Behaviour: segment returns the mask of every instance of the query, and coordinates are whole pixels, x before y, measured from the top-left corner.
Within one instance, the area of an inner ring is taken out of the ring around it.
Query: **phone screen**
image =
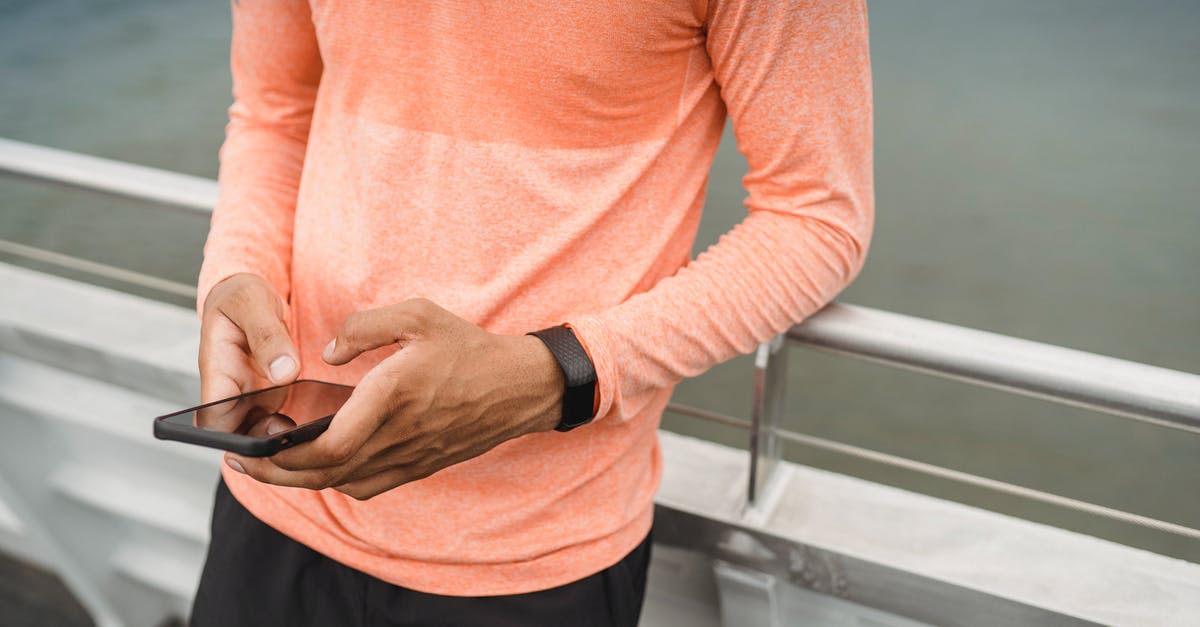
[[[324,431],[332,417],[350,397],[354,387],[312,380],[300,380],[291,384],[259,390],[159,417],[155,422],[155,435],[160,438],[177,440],[255,455],[268,455],[300,442],[310,440]]]

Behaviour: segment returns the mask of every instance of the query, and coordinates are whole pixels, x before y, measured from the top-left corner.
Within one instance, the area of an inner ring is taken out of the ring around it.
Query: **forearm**
[[[219,183],[220,195],[213,216],[198,282],[198,307],[202,312],[205,298],[214,285],[235,274],[248,273],[260,276],[267,280],[286,301],[290,287],[290,264],[295,204],[303,163],[305,143],[272,130],[241,127],[235,122],[230,124],[229,138],[222,149]]]
[[[234,3],[231,59],[234,99],[220,157],[219,192],[198,284],[198,308],[203,311],[205,298],[214,285],[236,273],[250,273],[266,278],[285,300],[288,295],[294,213],[311,121],[323,67],[308,4],[300,0],[275,3]]]
[[[809,216],[755,211],[694,262],[650,289],[611,309],[570,320],[596,365],[600,399],[598,415],[626,418],[636,414],[641,407],[625,403],[649,389],[670,387],[683,377],[695,376],[736,355],[750,352],[755,346],[819,310],[847,285],[862,267],[870,232],[870,216],[861,214],[858,220],[850,224]]]

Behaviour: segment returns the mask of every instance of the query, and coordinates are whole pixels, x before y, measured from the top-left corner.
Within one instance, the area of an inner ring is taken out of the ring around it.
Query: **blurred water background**
[[[932,2],[870,2],[876,105],[877,231],[866,270],[841,300],[1192,372],[1200,371],[1200,6],[1189,0],[1134,3],[1096,0]],[[229,10],[223,3],[176,0],[0,0],[0,136],[213,178],[229,95]],[[1200,528],[1200,437],[807,351],[792,351],[788,428]],[[207,224],[198,217],[13,180],[0,180],[0,237],[187,283],[195,280]],[[793,460],[1063,526],[1200,562],[1200,543],[789,444],[786,455]],[[697,252],[743,217],[741,178],[746,166],[728,135],[714,166]],[[751,362],[741,357],[679,387],[676,400],[738,416],[750,413]],[[743,432],[668,415],[665,428],[744,447]],[[75,277],[138,293],[126,285]],[[179,298],[144,294],[188,306]]]

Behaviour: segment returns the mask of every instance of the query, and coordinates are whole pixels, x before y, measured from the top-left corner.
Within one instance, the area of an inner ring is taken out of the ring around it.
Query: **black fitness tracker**
[[[561,433],[589,423],[594,418],[594,402],[597,377],[593,363],[572,330],[565,326],[556,326],[529,333],[544,343],[557,361],[564,375],[565,385],[562,406],[562,417],[555,429]]]

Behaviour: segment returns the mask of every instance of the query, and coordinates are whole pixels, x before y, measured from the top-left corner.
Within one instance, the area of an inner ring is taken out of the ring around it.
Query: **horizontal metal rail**
[[[181,283],[80,258],[0,239],[0,253],[11,255],[34,261],[53,265],[63,268],[115,280],[129,284],[152,289],[191,299],[196,297],[196,286]]]
[[[217,183],[209,179],[143,166],[0,138],[0,172],[20,177],[47,182],[66,187],[158,204],[200,213],[210,213],[217,200]]]
[[[1200,540],[1200,529],[1190,527],[1006,482],[951,469],[924,462],[776,427],[772,432],[782,440],[854,458],[931,476],[983,489],[1143,527]],[[751,430],[751,421],[672,402],[667,408],[668,412],[702,419],[744,430]]]
[[[1068,405],[1078,406],[1200,434],[1200,375],[1183,372],[865,307],[835,303],[789,331],[788,337],[808,347]]]

